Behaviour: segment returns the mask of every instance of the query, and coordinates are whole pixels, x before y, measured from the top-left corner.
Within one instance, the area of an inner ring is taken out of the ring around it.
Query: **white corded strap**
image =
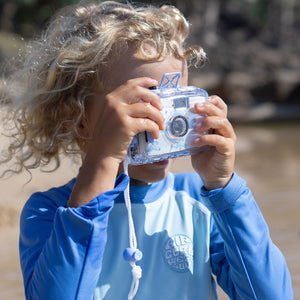
[[[125,249],[124,254],[123,252],[124,259],[128,261],[131,266],[132,270],[132,282],[130,290],[128,296],[128,300],[132,300],[135,296],[137,292],[139,284],[139,280],[142,276],[142,270],[140,266],[136,265],[136,262],[142,258],[142,252],[137,249],[137,243],[134,225],[131,208],[130,193],[130,184],[129,182],[124,192],[124,197],[128,215],[129,235],[129,248]],[[128,162],[126,159],[123,161],[124,173],[128,176]]]

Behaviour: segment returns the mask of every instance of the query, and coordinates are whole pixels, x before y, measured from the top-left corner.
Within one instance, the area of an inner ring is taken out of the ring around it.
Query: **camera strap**
[[[142,253],[137,247],[137,242],[134,225],[132,214],[131,206],[130,193],[130,180],[124,192],[125,203],[128,215],[129,235],[129,248],[126,248],[123,253],[123,256],[126,261],[128,261],[131,266],[132,270],[132,282],[130,290],[128,296],[128,300],[132,300],[135,296],[137,292],[139,284],[139,280],[142,276],[142,270],[140,266],[136,265],[136,262],[142,259]],[[124,173],[128,176],[128,160],[125,158],[123,162]]]

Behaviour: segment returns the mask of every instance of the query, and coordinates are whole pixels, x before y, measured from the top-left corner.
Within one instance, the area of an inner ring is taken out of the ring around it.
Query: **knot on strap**
[[[137,265],[133,265],[132,268],[132,272],[133,280],[139,280],[142,276],[142,271],[141,267]]]
[[[141,267],[135,264],[136,263],[131,263],[132,271],[132,282],[130,290],[128,296],[128,300],[132,300],[136,294],[138,289],[139,284],[139,280],[142,276],[142,271]]]

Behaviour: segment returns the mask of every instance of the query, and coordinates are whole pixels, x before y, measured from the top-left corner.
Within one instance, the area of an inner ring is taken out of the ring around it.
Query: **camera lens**
[[[188,123],[185,117],[181,116],[177,116],[173,118],[170,125],[170,130],[173,136],[180,137],[184,136],[187,133],[188,129]]]

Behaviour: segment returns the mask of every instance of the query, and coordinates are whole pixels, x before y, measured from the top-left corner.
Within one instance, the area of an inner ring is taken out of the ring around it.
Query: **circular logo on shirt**
[[[175,271],[183,273],[188,271],[190,268],[192,271],[193,255],[193,243],[191,239],[186,235],[182,234],[178,234],[169,238],[166,243],[163,249],[163,256],[165,261],[170,268]]]

